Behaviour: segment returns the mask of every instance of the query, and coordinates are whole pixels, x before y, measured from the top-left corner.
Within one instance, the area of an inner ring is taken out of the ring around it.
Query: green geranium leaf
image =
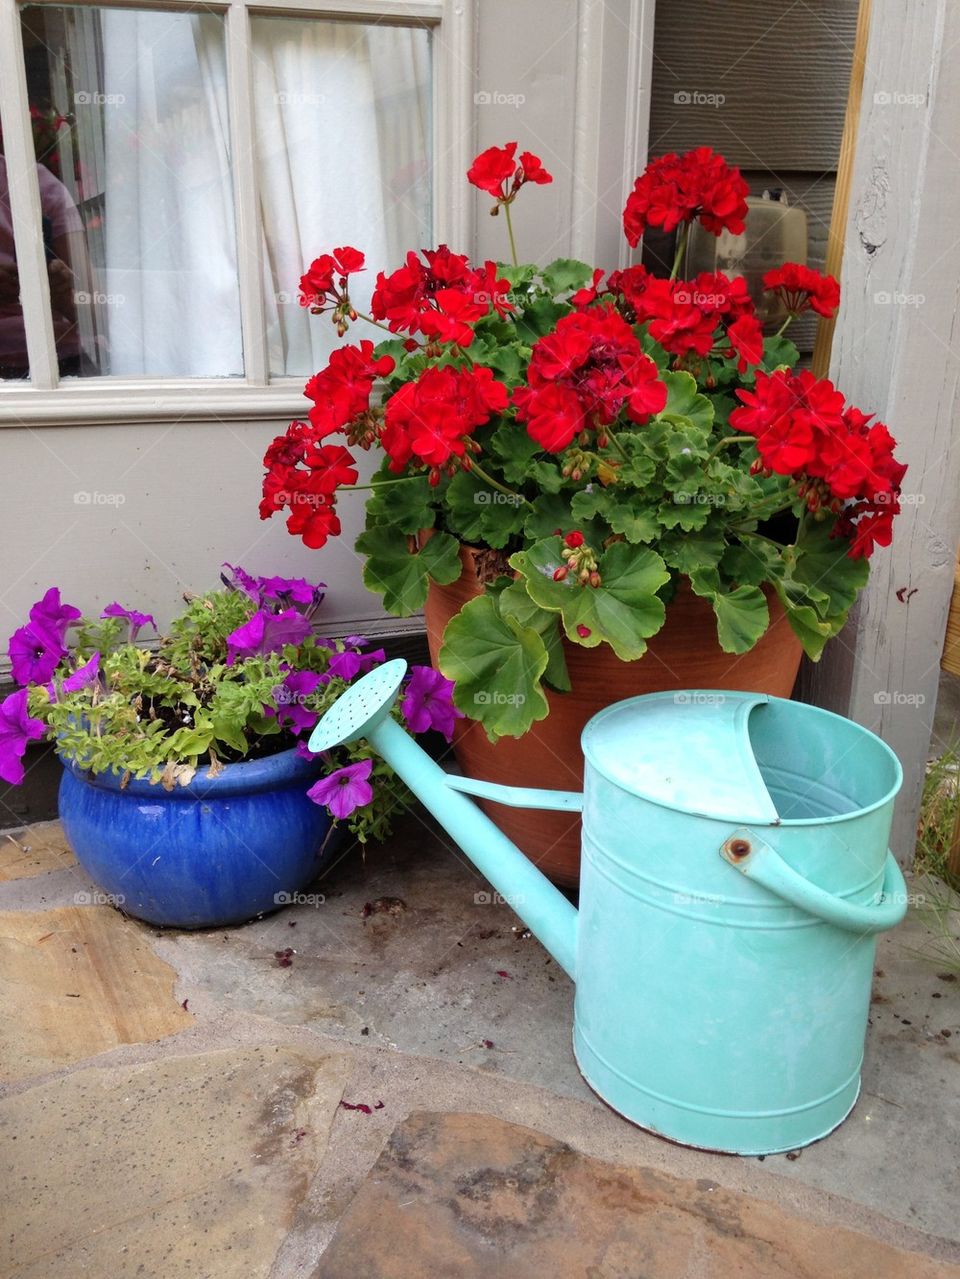
[[[720,564],[721,575],[727,580],[738,585],[759,585],[766,581],[771,581],[783,574],[783,564],[777,549],[765,540],[744,535],[744,543],[728,546],[724,552]]]
[[[511,264],[497,263],[497,278],[507,280],[515,291],[519,291],[530,286],[537,273],[537,267],[527,264],[516,266]]]
[[[806,522],[796,546],[796,556],[791,575],[792,579],[804,586],[824,593],[828,600],[826,611],[828,615],[846,613],[853,604],[860,590],[865,586],[869,576],[869,565],[866,559],[851,559],[848,554],[849,545],[846,540],[831,538],[832,523],[818,523]]]
[[[508,484],[520,484],[529,479],[533,481],[542,492],[557,493],[564,482],[557,464],[534,459],[542,451],[542,447],[533,440],[522,425],[515,423],[504,423],[494,433],[490,441],[490,448],[500,462],[502,473]]]
[[[450,584],[460,576],[459,543],[450,533],[435,533],[421,548],[411,551],[405,538],[398,536],[397,531],[384,525],[378,525],[363,532],[356,541],[356,549],[368,557],[363,572],[364,583],[370,589],[383,595],[385,609],[396,616],[408,616],[424,606],[431,578],[439,584]]]
[[[490,352],[483,355],[483,363],[493,369],[500,379],[509,384],[519,382],[524,368],[524,354],[518,342],[505,341],[497,343]]]
[[[772,336],[765,339],[763,345],[763,357],[761,363],[762,369],[768,372],[784,366],[792,369],[796,364],[799,358],[799,351],[795,344],[784,336]]]
[[[540,635],[549,657],[543,678],[550,686],[559,691],[570,691],[571,687],[558,621],[556,614],[540,608],[531,598],[521,580],[515,580],[499,594],[498,604],[501,615],[512,619],[523,627],[533,629]]]
[[[814,662],[819,661],[826,642],[839,632],[846,620],[846,614],[831,618],[821,618],[816,610],[808,604],[797,604],[784,583],[775,581],[774,585],[785,608],[788,622],[800,641],[807,656]]]
[[[552,294],[559,294],[583,288],[591,282],[593,277],[593,269],[587,264],[580,261],[568,259],[556,259],[541,271],[541,277],[545,288]]]
[[[429,487],[428,477],[424,475],[399,480],[379,477],[373,477],[374,488],[367,502],[366,510],[369,522],[391,526],[394,530],[404,534],[413,534],[422,529],[433,528],[436,513],[430,501],[435,491]]]
[[[574,495],[570,509],[579,528],[583,522],[599,517],[606,520],[613,532],[623,535],[631,543],[651,542],[661,531],[654,513],[648,509],[635,509],[628,497],[620,498],[616,488],[604,489],[595,484],[590,490],[583,490]],[[639,500],[634,498],[635,505],[640,506]]]
[[[722,534],[711,529],[682,535],[675,532],[664,534],[658,547],[667,565],[687,575],[700,568],[716,565],[724,552],[725,544]]]
[[[541,296],[523,306],[522,312],[518,312],[516,323],[517,334],[521,341],[530,346],[553,329],[558,319],[570,309],[555,302],[550,297]]]
[[[736,655],[752,649],[769,626],[769,611],[765,596],[757,586],[740,586],[732,591],[724,591],[716,569],[695,569],[689,576],[694,592],[702,597],[710,599],[717,619],[718,639],[722,650]]]
[[[514,554],[509,561],[524,578],[528,593],[540,607],[560,613],[566,635],[572,641],[586,647],[594,647],[603,642],[609,643],[618,656],[627,661],[640,657],[646,650],[646,640],[662,627],[665,616],[665,607],[656,590],[670,579],[662,558],[649,548],[637,548],[622,542],[615,543],[604,551],[598,562],[602,583],[598,588],[583,586],[571,575],[559,582],[552,576],[563,561],[561,539],[553,537],[537,543],[527,551]]]
[[[706,432],[710,432],[714,419],[714,407],[710,398],[698,392],[696,380],[691,374],[682,371],[661,373],[661,379],[668,388],[668,396],[666,405],[656,420],[666,418],[670,419],[685,418],[693,425]]]
[[[551,536],[560,528],[564,533],[580,526],[572,515],[569,495],[562,493],[555,494],[542,494],[532,499],[533,509],[527,509],[523,529],[525,537],[533,541]]]
[[[483,595],[469,602],[447,625],[439,655],[439,666],[444,675],[455,682],[454,703],[468,716],[483,723],[491,742],[502,736],[519,736],[547,715],[549,708],[540,683],[548,663],[548,654],[540,634],[535,629],[523,626],[510,616],[502,616],[493,597]]]
[[[493,489],[473,472],[459,471],[452,479],[447,490],[448,520],[453,530],[466,542],[482,543],[494,548],[502,548],[514,534],[520,532],[528,506],[522,499]]]
[[[710,519],[711,508],[707,503],[691,501],[666,501],[659,506],[657,515],[660,522],[666,529],[680,528],[687,532],[702,529]],[[690,497],[697,496],[691,493]]]

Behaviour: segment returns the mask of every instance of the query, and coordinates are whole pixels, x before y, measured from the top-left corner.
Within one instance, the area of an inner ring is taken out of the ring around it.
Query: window
[[[146,387],[182,395],[258,387],[290,394],[327,357],[336,334],[298,305],[298,280],[307,263],[321,250],[350,242],[367,253],[367,270],[358,279],[358,303],[365,307],[378,270],[395,265],[408,248],[427,246],[452,230],[436,224],[444,175],[463,164],[456,142],[435,136],[437,82],[449,84],[458,56],[443,57],[443,1],[364,0],[305,7],[306,0],[268,0],[176,9],[142,0],[139,6],[0,2],[0,105],[5,143],[0,149],[0,413],[43,401],[44,411],[55,415],[69,400],[90,412],[111,401],[119,418]]]

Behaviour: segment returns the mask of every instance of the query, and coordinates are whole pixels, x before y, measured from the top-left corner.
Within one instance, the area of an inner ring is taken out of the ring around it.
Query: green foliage
[[[357,549],[368,557],[364,569],[364,581],[368,588],[383,595],[386,609],[397,616],[408,616],[422,608],[425,603],[430,580],[446,585],[456,580],[461,571],[458,541],[448,533],[438,533],[418,546],[413,538],[398,537],[396,530],[386,525],[374,525],[361,534],[356,543]]]
[[[502,735],[521,735],[536,721],[545,717],[549,709],[540,684],[548,662],[546,647],[538,630],[522,625],[512,616],[500,611],[494,598],[484,595],[469,602],[447,625],[439,655],[439,666],[444,675],[455,682],[454,702],[461,711],[484,724],[491,741]]]
[[[284,710],[284,679],[290,670],[326,673],[334,653],[345,646],[338,640],[320,644],[311,636],[278,652],[228,661],[227,637],[250,618],[258,606],[243,593],[230,589],[190,598],[154,651],[118,639],[129,628],[122,619],[82,620],[71,664],[75,667],[95,649],[100,652],[100,681],[72,692],[63,691],[64,666],[53,678],[54,700],[43,685],[29,688],[29,713],[45,723],[61,757],[92,773],[112,772],[125,779],[146,779],[169,790],[189,783],[200,769],[214,776],[223,765],[292,749],[298,739],[275,712]],[[361,841],[381,837],[389,830],[389,816],[407,792],[387,764],[375,758],[372,776],[374,798],[348,818],[350,828]],[[334,675],[299,702],[313,720],[320,717],[348,686],[342,678]],[[331,770],[372,756],[364,742],[336,748],[326,761]]]
[[[466,469],[456,455],[428,481],[422,470],[414,481],[382,467],[375,478],[358,550],[366,557],[365,580],[392,612],[405,617],[423,607],[431,584],[451,583],[460,573],[457,542],[495,551],[516,577],[486,583],[486,604],[470,604],[448,625],[442,668],[457,681],[457,705],[494,735],[521,732],[544,713],[543,685],[561,692],[570,686],[564,646],[609,644],[625,661],[641,659],[682,579],[713,606],[718,644],[731,655],[749,651],[769,627],[769,600],[779,598],[807,653],[815,660],[842,625],[868,574],[867,562],[850,560],[848,537],[834,538],[835,516],[808,517],[791,479],[752,471],[759,458],[754,442],[729,425],[741,389],[755,384],[755,369],[741,371],[721,340],[703,357],[691,352],[680,358],[666,351],[622,301],[602,294],[599,305],[618,305],[667,390],[665,407],[645,422],[633,422],[625,406],[611,424],[590,420],[565,449],[551,453],[532,437],[512,406],[513,392],[525,386],[533,348],[573,311],[571,294],[592,284],[593,272],[587,263],[561,258],[544,267],[498,264],[498,277],[509,281],[509,310],[502,316],[491,309],[474,326],[474,339],[462,353],[450,344],[408,352],[394,339],[377,348],[397,361],[388,390],[408,381],[430,364],[486,367],[505,386],[512,403],[469,437]],[[581,572],[555,575],[565,562],[564,536],[581,532],[600,585],[581,585]],[[797,348],[783,333],[765,338],[760,367],[766,371],[796,366]],[[475,700],[495,676],[523,694],[522,704]],[[422,545],[421,530],[435,530]]]

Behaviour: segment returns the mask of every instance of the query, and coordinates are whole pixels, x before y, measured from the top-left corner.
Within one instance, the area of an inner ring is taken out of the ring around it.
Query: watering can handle
[[[879,902],[862,904],[847,901],[815,885],[794,870],[767,844],[749,830],[735,833],[720,847],[721,856],[743,874],[795,906],[837,927],[861,934],[885,931],[900,923],[906,914],[907,902],[907,888],[901,871],[889,849],[885,862],[882,896]]]

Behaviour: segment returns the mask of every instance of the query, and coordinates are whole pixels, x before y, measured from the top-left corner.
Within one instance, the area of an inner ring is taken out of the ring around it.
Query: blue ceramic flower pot
[[[238,924],[275,909],[316,877],[333,855],[329,813],[306,797],[307,788],[323,773],[321,761],[308,761],[291,750],[263,759],[226,765],[218,777],[208,778],[201,769],[189,785],[166,792],[162,786],[132,779],[124,789],[113,772],[95,776],[65,761],[58,807],[65,832],[83,869],[123,912],[157,925],[191,929]]]

